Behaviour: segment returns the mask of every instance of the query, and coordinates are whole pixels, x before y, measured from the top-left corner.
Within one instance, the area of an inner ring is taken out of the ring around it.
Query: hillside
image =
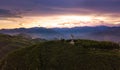
[[[71,45],[69,42],[69,40],[67,41],[63,40],[61,41],[52,41],[41,43],[39,43],[35,45],[21,49],[18,50],[12,53],[11,53],[5,58],[1,61],[0,66],[0,70],[120,70],[120,53],[119,51],[120,47],[118,44],[110,42],[102,42],[87,40],[75,40],[75,45]]]
[[[21,48],[32,45],[33,43],[33,41],[30,41],[32,40],[21,36],[17,36],[16,34],[16,36],[12,36],[3,34],[0,34],[0,59],[4,57],[5,55],[14,50],[17,49]]]

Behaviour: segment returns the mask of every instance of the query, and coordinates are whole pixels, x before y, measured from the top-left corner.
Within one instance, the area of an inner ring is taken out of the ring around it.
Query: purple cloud
[[[0,8],[3,8],[16,9],[16,8],[24,11],[32,11],[32,14],[36,14],[37,11],[37,14],[47,14],[45,13],[51,14],[55,14],[53,13],[57,14],[62,13],[62,14],[66,13],[64,14],[68,13],[72,13],[77,14],[75,13],[79,14],[78,13],[80,14],[84,12],[91,13],[90,11],[99,13],[109,13],[118,14],[120,11],[120,1],[118,0],[1,0],[0,4]],[[76,8],[80,10],[84,10],[83,11],[73,10]],[[69,11],[68,9],[73,9]],[[57,8],[59,9],[54,9]],[[64,9],[61,9],[62,8]],[[88,11],[85,11],[86,10]]]

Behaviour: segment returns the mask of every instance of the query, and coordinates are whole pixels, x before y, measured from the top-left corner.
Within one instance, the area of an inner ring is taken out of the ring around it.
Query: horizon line
[[[89,27],[120,27],[120,26],[110,26],[104,25],[101,25],[97,26],[81,26],[69,27],[54,27],[50,28],[44,27],[27,27],[29,28],[25,27],[15,28],[1,28],[0,30],[5,30],[9,29],[7,30],[16,29],[23,29],[21,28],[26,29],[35,28],[39,28],[52,29],[56,28],[60,29],[69,28],[67,29],[76,28]]]

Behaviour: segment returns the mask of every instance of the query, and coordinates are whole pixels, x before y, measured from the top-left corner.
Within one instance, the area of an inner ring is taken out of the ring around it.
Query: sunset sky
[[[85,26],[98,26],[102,25],[111,26],[120,26],[120,0],[0,0],[0,29],[18,28],[23,27],[27,28],[34,27],[44,27],[49,28],[58,27],[62,28],[63,27],[68,27]]]

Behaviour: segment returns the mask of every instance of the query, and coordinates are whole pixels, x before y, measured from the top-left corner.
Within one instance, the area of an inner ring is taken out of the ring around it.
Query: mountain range
[[[85,26],[87,27],[81,27],[65,28],[45,28],[41,27],[25,28],[9,29],[2,29],[1,28],[0,33],[7,34],[11,35],[24,34],[31,36],[33,38],[39,38],[48,40],[61,39],[71,39],[71,35],[73,35],[73,38],[76,39],[85,39],[100,40],[109,41],[120,42],[120,27],[113,27],[103,26],[89,27]]]

